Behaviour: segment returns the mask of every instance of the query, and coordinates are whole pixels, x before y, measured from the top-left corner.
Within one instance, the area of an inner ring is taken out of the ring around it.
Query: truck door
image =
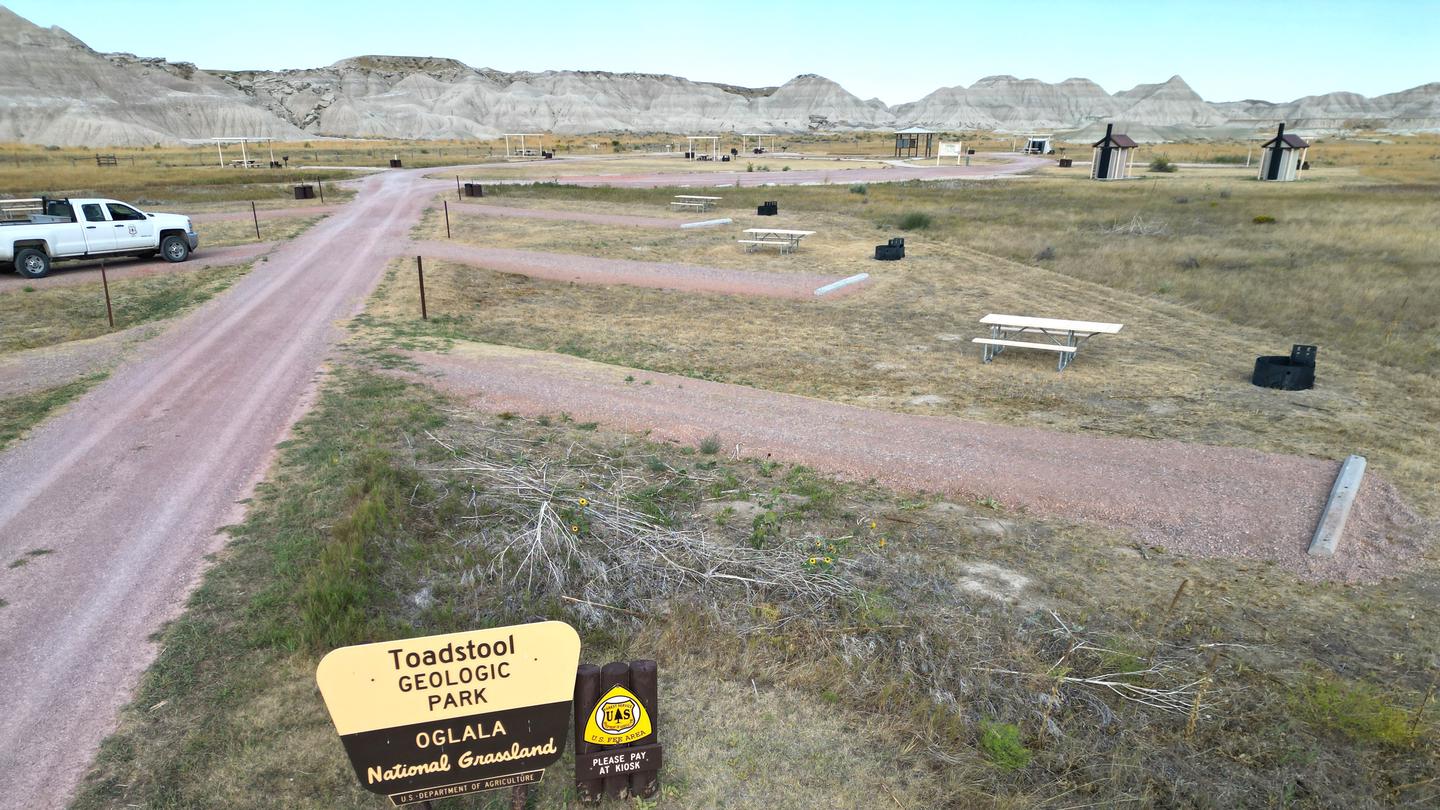
[[[124,204],[112,202],[106,204],[113,225],[112,229],[116,238],[116,250],[123,250],[153,248],[157,246],[154,236],[154,224],[144,213]]]
[[[93,254],[111,252],[116,249],[115,229],[105,215],[103,207],[100,203],[85,203],[80,205],[83,222],[86,253]]]
[[[52,230],[51,249],[54,257],[82,256],[87,252],[86,232],[86,223],[79,219],[74,206],[65,201],[51,200],[45,214],[54,217],[69,217],[69,223],[55,225]]]

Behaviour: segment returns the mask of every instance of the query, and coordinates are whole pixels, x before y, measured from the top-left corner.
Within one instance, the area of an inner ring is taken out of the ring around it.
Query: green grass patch
[[[1019,727],[1013,724],[986,721],[982,724],[979,747],[996,766],[1007,771],[1015,771],[1026,767],[1031,761],[1032,753],[1022,742]]]
[[[1340,735],[1352,742],[1392,748],[1408,747],[1418,739],[1418,730],[1412,727],[1412,717],[1393,703],[1393,699],[1376,687],[1364,682],[1347,681],[1334,676],[1317,676],[1290,692],[1289,707],[1296,718],[1316,728]]]
[[[928,213],[912,211],[904,214],[899,219],[896,226],[902,230],[909,231],[929,229],[934,223],[933,217]]]
[[[0,400],[0,450],[4,448],[59,409],[79,397],[107,375],[97,374],[60,386]]]

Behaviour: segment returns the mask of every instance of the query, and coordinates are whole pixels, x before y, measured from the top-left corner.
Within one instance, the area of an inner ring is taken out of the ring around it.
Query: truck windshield
[[[136,210],[125,205],[116,203],[108,203],[107,205],[113,221],[144,220],[146,216]]]

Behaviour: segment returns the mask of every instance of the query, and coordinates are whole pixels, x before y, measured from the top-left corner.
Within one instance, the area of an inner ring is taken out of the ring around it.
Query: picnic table
[[[749,228],[742,232],[751,238],[738,240],[739,244],[745,245],[747,252],[766,246],[776,246],[781,253],[792,252],[797,249],[802,239],[815,233],[814,231],[775,229]]]
[[[695,195],[674,195],[674,198],[670,204],[672,207],[683,208],[693,208],[701,210],[709,210],[714,208],[723,197]]]
[[[972,342],[982,345],[982,361],[988,363],[1007,347],[1025,348],[1052,351],[1059,354],[1058,371],[1063,371],[1072,361],[1080,346],[1091,337],[1098,334],[1116,334],[1123,328],[1122,324],[998,314],[988,314],[979,321],[990,327],[990,337],[976,338]],[[1016,339],[1032,335],[1045,340],[1029,341]]]

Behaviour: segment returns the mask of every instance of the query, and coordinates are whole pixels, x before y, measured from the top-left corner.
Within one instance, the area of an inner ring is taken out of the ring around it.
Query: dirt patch
[[[962,564],[965,575],[960,581],[960,588],[966,592],[1004,603],[1020,602],[1031,582],[1029,578],[1015,571],[987,562],[971,562]]]

